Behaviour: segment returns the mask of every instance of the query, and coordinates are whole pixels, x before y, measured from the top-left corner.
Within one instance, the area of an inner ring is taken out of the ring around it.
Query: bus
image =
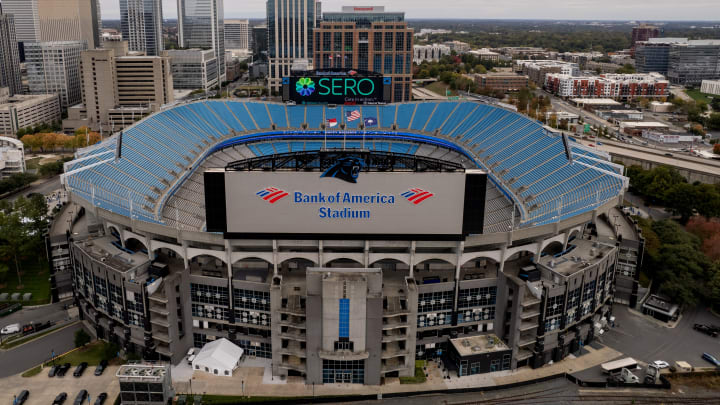
[[[625,358],[608,362],[601,364],[601,367],[604,373],[608,374],[612,374],[620,372],[624,368],[629,370],[636,369],[638,365],[637,361],[629,357]]]

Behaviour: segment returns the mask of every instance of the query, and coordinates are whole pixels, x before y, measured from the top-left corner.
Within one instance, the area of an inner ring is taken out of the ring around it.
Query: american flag
[[[359,110],[354,110],[352,111],[347,111],[346,114],[347,121],[350,122],[359,119],[361,115],[360,114]]]

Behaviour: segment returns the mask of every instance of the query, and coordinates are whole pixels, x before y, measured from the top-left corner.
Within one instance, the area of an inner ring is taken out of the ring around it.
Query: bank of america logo
[[[256,195],[268,202],[272,204],[289,195],[288,193],[283,190],[273,187],[268,187],[264,189],[257,192]]]
[[[416,205],[420,203],[435,195],[430,192],[419,188],[413,188],[401,194],[401,196],[405,198],[409,201]]]

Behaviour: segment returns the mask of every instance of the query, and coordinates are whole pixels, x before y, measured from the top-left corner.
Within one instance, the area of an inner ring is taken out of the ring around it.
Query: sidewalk
[[[218,395],[238,395],[284,397],[346,395],[375,395],[380,394],[496,386],[520,382],[562,373],[571,373],[593,367],[621,355],[621,353],[607,347],[597,350],[586,346],[588,353],[578,358],[571,356],[560,362],[537,369],[526,367],[513,371],[505,371],[448,379],[443,379],[440,371],[434,361],[427,364],[428,380],[422,384],[400,384],[398,378],[391,378],[382,386],[369,386],[357,384],[340,384],[306,385],[301,377],[289,377],[284,384],[275,382],[265,383],[266,367],[253,361],[252,366],[238,368],[231,377],[220,377],[200,372],[194,372],[191,382],[186,379],[182,380],[174,379],[173,383],[177,392],[210,393]]]

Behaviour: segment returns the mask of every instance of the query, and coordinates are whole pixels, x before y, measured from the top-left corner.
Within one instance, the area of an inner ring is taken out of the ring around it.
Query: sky
[[[342,5],[370,5],[385,6],[387,11],[404,11],[407,18],[465,18],[488,19],[500,18],[533,19],[627,20],[720,20],[720,0],[533,0],[453,0],[442,2],[435,0],[393,0],[379,1],[325,0],[322,5],[323,11],[338,11]],[[225,18],[265,18],[265,0],[224,0]],[[119,0],[100,0],[103,19],[119,19]],[[177,0],[163,0],[163,18],[177,18]]]

